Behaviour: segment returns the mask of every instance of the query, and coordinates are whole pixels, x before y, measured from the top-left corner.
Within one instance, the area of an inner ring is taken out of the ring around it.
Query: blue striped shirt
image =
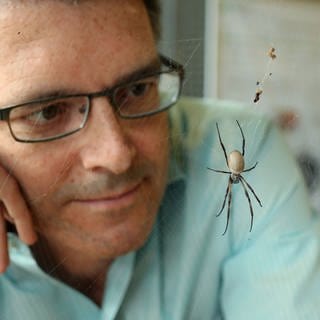
[[[46,274],[38,267],[27,247],[14,235],[10,235],[10,252],[11,264],[6,273],[0,276],[0,320],[7,320],[142,320],[207,320],[211,319],[242,320],[283,320],[320,319],[320,306],[318,302],[320,293],[320,236],[319,217],[311,210],[303,181],[296,164],[280,133],[267,119],[250,111],[249,107],[227,102],[185,98],[170,110],[171,148],[170,174],[164,198],[158,213],[158,219],[148,240],[141,249],[116,259],[109,270],[103,306],[99,308],[87,297]],[[255,169],[242,174],[261,200],[263,207],[259,206],[253,195],[249,192],[254,212],[253,228],[250,233],[250,213],[248,201],[241,184],[233,184],[229,230],[222,236],[226,223],[226,207],[219,217],[215,216],[221,208],[229,179],[228,175],[209,171],[207,167],[228,171],[216,130],[217,122],[227,151],[242,149],[242,138],[235,120],[239,121],[246,138],[245,153],[246,169],[259,162]]]

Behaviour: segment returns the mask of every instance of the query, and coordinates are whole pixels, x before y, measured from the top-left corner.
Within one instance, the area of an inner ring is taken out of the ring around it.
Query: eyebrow
[[[120,84],[124,83],[128,83],[149,75],[153,73],[160,72],[161,66],[161,62],[159,57],[158,57],[149,62],[148,64],[133,71],[118,78],[111,87],[105,88],[106,90]]]
[[[134,70],[117,78],[111,86],[101,88],[100,92],[101,91],[109,90],[115,86],[123,84],[132,82],[153,73],[160,72],[161,68],[161,63],[159,57],[155,58],[145,65]],[[2,107],[0,109],[27,103],[35,101],[40,101],[42,100],[60,98],[75,95],[86,95],[90,92],[79,92],[79,90],[71,89],[66,89],[60,88],[62,89],[56,89],[44,91],[37,93],[32,93],[25,96],[24,101]]]

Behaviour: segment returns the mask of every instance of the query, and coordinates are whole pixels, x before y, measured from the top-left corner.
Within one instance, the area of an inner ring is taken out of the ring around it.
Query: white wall
[[[306,154],[316,159],[314,164],[320,167],[320,147],[318,143],[320,136],[320,1],[299,0],[206,0],[206,47],[204,75],[206,96],[243,101],[259,112],[269,113],[276,118],[281,112],[289,110],[294,113],[296,124],[294,129],[285,131],[286,137],[295,155]],[[272,72],[272,76],[265,81],[260,101],[256,104],[252,103],[257,88],[256,82],[262,78],[266,71]],[[267,69],[270,62],[267,53],[272,45],[276,48],[277,59]],[[320,210],[320,185],[317,180],[314,192],[314,201]]]
[[[205,0],[161,0],[162,10],[163,10],[162,21],[163,36],[160,42],[160,51],[165,54],[175,59],[184,65],[186,70],[186,79],[183,91],[184,95],[203,96],[203,76],[204,36],[204,12]]]

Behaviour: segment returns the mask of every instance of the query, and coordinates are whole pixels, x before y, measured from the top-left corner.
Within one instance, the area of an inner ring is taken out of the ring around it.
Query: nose
[[[109,171],[115,174],[121,174],[130,168],[136,154],[136,150],[130,138],[129,130],[123,125],[108,102],[106,98],[97,98],[92,101],[92,106],[86,126],[81,133],[83,139],[80,154],[83,167],[87,170],[102,171]]]

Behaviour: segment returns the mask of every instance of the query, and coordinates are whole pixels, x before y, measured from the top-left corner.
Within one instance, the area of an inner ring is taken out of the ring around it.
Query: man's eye
[[[57,105],[51,105],[44,108],[39,112],[37,114],[45,120],[50,120],[57,116],[62,110],[62,108]]]
[[[38,125],[42,125],[54,122],[62,119],[66,117],[66,113],[71,111],[71,105],[60,100],[60,102],[54,102],[46,104],[26,105],[22,107],[16,108],[10,115],[10,121],[13,122],[28,125],[26,124]]]
[[[58,116],[64,113],[65,109],[64,105],[58,104],[52,104],[40,108],[37,110],[35,110],[26,116],[26,119],[33,121],[42,122],[53,120]]]
[[[138,82],[128,86],[118,89],[115,96],[115,100],[117,105],[123,107],[128,105],[137,101],[137,98],[140,102],[140,99],[145,98],[150,92],[153,85],[154,84],[150,81],[148,81],[143,82]]]
[[[138,83],[133,85],[128,89],[130,89],[129,92],[131,95],[138,96],[144,95],[149,88],[149,86],[152,84],[148,83]]]

